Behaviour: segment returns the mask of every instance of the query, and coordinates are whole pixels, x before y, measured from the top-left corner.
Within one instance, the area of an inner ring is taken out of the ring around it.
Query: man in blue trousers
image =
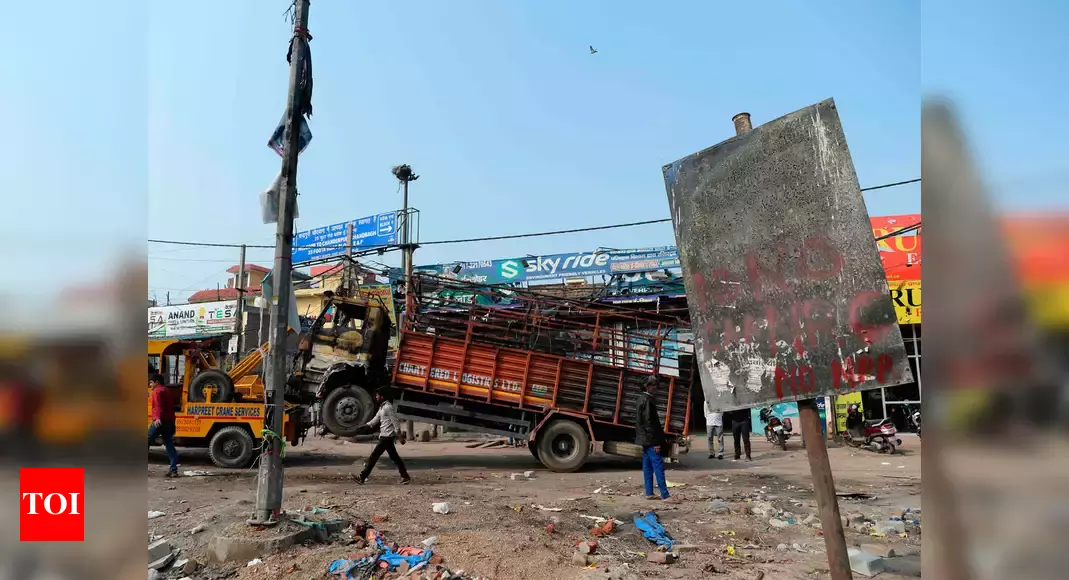
[[[658,416],[657,407],[653,395],[659,385],[657,377],[652,376],[647,379],[644,392],[639,395],[636,417],[636,444],[642,447],[642,461],[646,498],[652,500],[658,499],[653,492],[653,481],[655,477],[661,493],[660,500],[674,502],[677,498],[670,498],[664,472],[664,464],[661,453],[665,440],[663,425]]]

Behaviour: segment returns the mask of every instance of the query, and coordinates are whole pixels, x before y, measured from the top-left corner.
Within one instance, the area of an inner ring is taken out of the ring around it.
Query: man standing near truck
[[[723,413],[712,410],[710,403],[707,399],[704,404],[709,448],[709,459],[723,459],[724,448],[725,450],[723,423]]]
[[[655,477],[661,493],[660,498],[665,501],[676,501],[670,497],[665,477],[664,464],[661,452],[665,442],[663,427],[659,418],[653,394],[660,385],[656,376],[650,376],[645,383],[645,389],[639,396],[636,417],[636,444],[642,447],[642,464],[646,499],[653,500],[658,498],[653,493],[653,481]]]
[[[148,429],[148,443],[150,447],[158,436],[162,439],[169,461],[169,469],[165,477],[172,478],[178,476],[178,456],[173,439],[176,432],[175,402],[172,394],[165,385],[161,374],[151,374],[148,383],[152,390],[150,394],[152,423]]]
[[[395,442],[399,437],[403,437],[400,427],[401,425],[393,405],[393,396],[388,387],[380,387],[375,394],[376,400],[380,405],[376,414],[370,422],[361,427],[361,431],[369,431],[379,428],[378,442],[366,462],[362,471],[358,476],[354,476],[354,480],[360,485],[364,484],[381,455],[386,452],[395,464],[401,477],[400,484],[405,485],[410,483],[411,479],[401,458],[396,449]]]

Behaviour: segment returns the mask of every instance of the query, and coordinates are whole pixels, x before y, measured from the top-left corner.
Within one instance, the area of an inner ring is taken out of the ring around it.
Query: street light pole
[[[286,375],[286,349],[290,304],[289,297],[292,273],[292,246],[296,200],[296,182],[300,131],[304,112],[299,105],[304,92],[301,75],[307,56],[309,0],[295,0],[294,37],[291,46],[290,68],[279,203],[279,216],[276,229],[276,248],[272,272],[275,299],[271,307],[270,347],[264,367],[266,380],[264,444],[259,466],[255,513],[249,524],[269,525],[277,522],[282,505],[283,479],[282,459],[284,402]]]
[[[402,229],[401,234],[402,244],[402,262],[405,278],[405,314],[406,320],[411,314],[415,304],[412,281],[414,243],[411,238],[411,217],[408,211],[409,183],[418,179],[419,175],[414,174],[411,167],[407,164],[393,167],[391,172],[402,183],[403,189]],[[414,424],[410,420],[406,422],[406,435],[409,440],[414,439]]]

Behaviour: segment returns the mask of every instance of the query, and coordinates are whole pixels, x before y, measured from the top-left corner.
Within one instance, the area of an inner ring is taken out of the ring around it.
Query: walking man
[[[724,440],[723,419],[723,413],[713,411],[710,406],[710,402],[706,399],[705,404],[705,413],[707,428],[709,448],[709,459],[723,459],[723,455],[725,446]]]
[[[175,404],[173,395],[165,385],[162,375],[156,373],[149,376],[148,386],[152,389],[150,395],[152,423],[147,430],[148,446],[152,447],[158,435],[162,440],[170,463],[166,477],[171,478],[178,476],[178,456],[173,439],[176,431]]]
[[[752,462],[750,436],[751,428],[751,418],[750,409],[739,409],[731,412],[731,420],[734,448],[734,459],[739,461],[741,457],[740,438],[745,452],[746,459]]]
[[[400,422],[397,417],[393,404],[393,394],[386,386],[376,390],[375,399],[380,405],[378,411],[371,421],[361,427],[360,431],[372,431],[377,427],[379,431],[378,442],[366,462],[362,471],[358,476],[354,476],[354,480],[359,484],[364,484],[383,452],[387,453],[397,468],[401,477],[400,483],[404,485],[409,484],[411,479],[402,460],[397,451],[395,443],[400,434]]]
[[[659,418],[653,394],[659,386],[657,376],[651,376],[646,380],[644,392],[640,393],[636,414],[636,444],[642,447],[642,465],[646,499],[652,500],[657,499],[653,491],[653,481],[655,477],[660,491],[660,498],[665,501],[675,501],[669,494],[665,476],[663,459],[661,453],[665,438],[662,424]]]

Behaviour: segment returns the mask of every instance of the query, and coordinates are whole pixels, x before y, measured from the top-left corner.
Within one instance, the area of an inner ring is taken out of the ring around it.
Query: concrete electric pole
[[[259,465],[255,513],[249,524],[261,525],[277,523],[282,504],[283,488],[282,446],[285,384],[286,378],[286,350],[290,304],[289,297],[292,281],[292,246],[296,200],[296,181],[299,150],[299,137],[305,111],[302,104],[311,85],[311,78],[301,78],[305,71],[305,59],[309,58],[307,43],[310,38],[307,31],[309,0],[294,0],[295,9],[293,38],[291,42],[290,65],[280,192],[278,201],[279,213],[276,230],[276,248],[272,273],[275,299],[271,306],[270,349],[264,366],[266,382],[265,403],[265,426],[267,430]]]

